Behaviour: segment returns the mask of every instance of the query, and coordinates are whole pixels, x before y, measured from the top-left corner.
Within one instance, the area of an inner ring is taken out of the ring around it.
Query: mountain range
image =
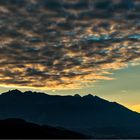
[[[74,139],[72,138],[79,139],[86,139],[87,137],[81,134],[74,132],[61,128],[56,128],[45,125],[40,125],[28,122],[24,121],[26,120],[18,119],[6,119],[4,120],[0,120],[0,127],[1,133],[0,138],[5,139],[27,139],[25,138],[34,139],[40,139],[38,138],[45,139]]]
[[[0,119],[13,118],[18,118],[23,119],[27,121],[41,125],[47,125],[52,126],[56,128],[61,127],[73,131],[85,134],[85,135],[96,138],[140,138],[140,114],[129,109],[115,102],[111,102],[103,99],[97,96],[90,95],[86,95],[82,97],[77,94],[73,96],[50,95],[43,93],[27,91],[26,92],[22,92],[18,90],[13,90],[0,94]]]

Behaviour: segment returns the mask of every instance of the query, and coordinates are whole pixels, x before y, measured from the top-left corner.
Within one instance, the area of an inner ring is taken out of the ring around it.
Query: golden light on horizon
[[[135,104],[137,105],[132,105],[128,107],[132,110],[140,113],[140,104]]]

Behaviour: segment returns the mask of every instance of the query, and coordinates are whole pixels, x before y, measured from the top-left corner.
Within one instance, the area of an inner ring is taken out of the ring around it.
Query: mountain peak
[[[16,89],[12,90],[8,91],[10,92],[15,93],[22,93],[20,90]]]
[[[82,97],[90,98],[93,98],[94,96],[92,94],[88,94]]]
[[[3,95],[7,95],[5,94],[12,95],[20,95],[24,93],[17,89],[13,89],[15,90],[10,90],[7,92],[3,93]]]
[[[82,97],[78,94],[75,94],[74,97]]]

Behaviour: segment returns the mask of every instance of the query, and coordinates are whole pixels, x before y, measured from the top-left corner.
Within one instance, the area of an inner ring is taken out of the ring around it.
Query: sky
[[[70,94],[81,94],[79,95],[92,94],[97,95],[111,101],[116,101],[132,109],[140,112],[140,75],[140,19],[140,0],[58,0],[45,0],[41,1],[37,0],[1,0],[0,3],[0,79],[0,91],[1,93],[8,90],[17,88],[23,91],[30,90],[40,91],[52,94],[59,94],[63,95]]]

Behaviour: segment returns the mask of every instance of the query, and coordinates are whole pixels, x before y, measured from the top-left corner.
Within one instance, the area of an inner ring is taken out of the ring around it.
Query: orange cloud
[[[110,71],[124,68],[128,66],[128,63],[136,64],[135,62],[140,59],[140,51],[139,16],[139,11],[135,5],[140,2],[136,0],[132,1],[128,5],[122,1],[109,0],[105,8],[104,3],[97,0],[91,1],[71,0],[73,1],[61,0],[63,1],[57,0],[48,1],[30,0],[32,1],[23,0],[19,2],[16,1],[12,3],[8,0],[5,1],[0,1],[0,53],[0,85],[10,86],[27,87],[46,89],[61,89],[80,88],[84,86],[90,86],[90,82],[95,82],[99,80],[112,80],[111,73]]]

